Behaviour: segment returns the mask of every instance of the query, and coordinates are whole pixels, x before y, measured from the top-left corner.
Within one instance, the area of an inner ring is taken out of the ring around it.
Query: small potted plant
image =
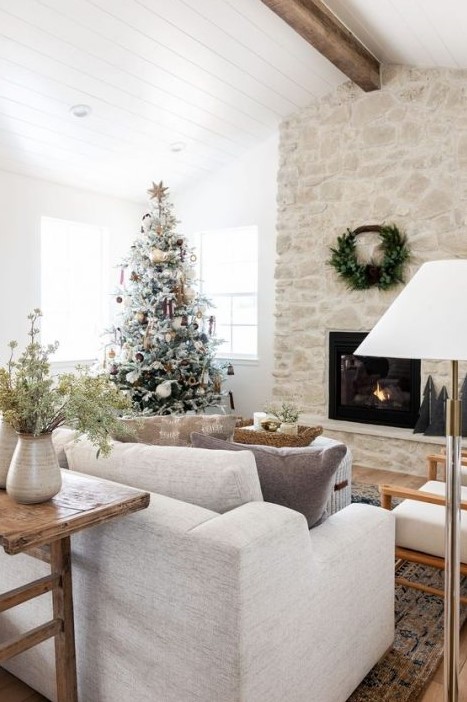
[[[301,410],[295,402],[291,400],[283,400],[276,403],[272,402],[265,405],[264,410],[268,415],[276,418],[280,423],[279,432],[294,435],[298,435],[298,420]]]
[[[30,321],[30,341],[18,359],[14,361],[15,341],[10,342],[11,355],[7,366],[0,369],[0,410],[6,423],[17,432],[18,439],[6,479],[6,488],[11,497],[19,502],[29,503],[46,501],[58,492],[61,486],[61,475],[51,438],[53,429],[65,424],[88,436],[89,440],[105,455],[111,450],[110,435],[118,426],[118,414],[131,409],[131,402],[111,381],[107,375],[92,376],[87,369],[77,367],[76,372],[51,377],[49,357],[56,349],[59,343],[43,346],[38,342],[40,310],[35,309],[28,317]]]

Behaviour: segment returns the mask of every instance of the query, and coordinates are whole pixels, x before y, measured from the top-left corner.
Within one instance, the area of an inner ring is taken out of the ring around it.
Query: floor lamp
[[[458,702],[459,626],[460,546],[460,517],[461,403],[458,397],[458,360],[467,360],[467,259],[435,261],[423,264],[354,353],[361,356],[381,356],[403,358],[449,360],[451,369],[451,399],[447,401],[446,412],[446,518],[445,541],[445,598],[444,623],[444,702]]]

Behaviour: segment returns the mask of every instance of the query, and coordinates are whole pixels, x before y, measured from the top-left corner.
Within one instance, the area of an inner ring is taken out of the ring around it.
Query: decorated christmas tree
[[[200,410],[215,403],[223,378],[223,369],[213,361],[218,342],[215,338],[215,318],[207,315],[209,301],[199,295],[194,288],[196,256],[184,237],[177,232],[177,222],[163,181],[149,189],[151,211],[143,216],[140,236],[136,239],[121,269],[120,284],[116,300],[120,308],[116,324],[111,331],[112,341],[107,347],[105,368],[119,388],[128,391],[136,408],[147,414],[169,414]]]

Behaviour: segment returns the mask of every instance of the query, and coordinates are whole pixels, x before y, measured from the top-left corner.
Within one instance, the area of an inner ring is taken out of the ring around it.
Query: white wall
[[[144,205],[111,197],[80,190],[6,172],[0,172],[0,364],[4,363],[8,355],[8,340],[17,339],[21,349],[27,340],[27,314],[35,307],[40,306],[40,216],[47,216],[100,225],[108,228],[110,235],[110,261],[112,267],[109,271],[108,289],[110,295],[119,281],[115,267],[126,254],[129,246],[137,235]],[[86,270],[83,274],[83,288],[86,284]]]
[[[258,301],[259,323],[259,359],[258,363],[234,361],[235,375],[228,378],[225,388],[233,392],[236,412],[246,417],[251,416],[254,410],[260,410],[265,402],[271,398],[272,383],[274,321],[274,282],[276,223],[276,178],[278,170],[278,135],[274,135],[242,157],[213,175],[174,195],[175,213],[180,222],[180,231],[188,235],[203,230],[251,225],[259,226],[259,297]]]

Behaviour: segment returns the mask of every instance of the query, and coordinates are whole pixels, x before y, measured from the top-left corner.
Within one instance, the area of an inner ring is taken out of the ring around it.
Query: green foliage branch
[[[87,435],[90,441],[105,455],[110,451],[110,436],[119,426],[118,415],[131,409],[131,401],[104,375],[92,376],[87,369],[78,367],[75,373],[62,374],[55,377],[51,376],[49,358],[57,349],[58,342],[43,347],[38,340],[39,331],[38,320],[42,315],[37,307],[28,317],[30,321],[29,342],[17,361],[14,360],[14,352],[17,346],[16,340],[9,343],[11,353],[6,367],[0,367],[0,407],[4,420],[18,432],[38,435],[51,432],[61,425],[66,424]]]
[[[374,286],[381,290],[387,290],[404,281],[404,267],[410,258],[410,249],[408,245],[406,236],[401,234],[396,225],[366,225],[353,230],[347,229],[346,233],[338,237],[336,247],[330,247],[331,257],[328,262],[345,281],[350,289],[357,290],[364,290]],[[382,261],[378,264],[374,260],[364,263],[358,259],[356,251],[356,236],[365,231],[376,231],[381,239],[378,248],[382,255]]]
[[[296,423],[302,410],[293,400],[281,400],[283,401],[266,403],[263,410],[268,414],[276,418],[281,422],[286,423]]]

